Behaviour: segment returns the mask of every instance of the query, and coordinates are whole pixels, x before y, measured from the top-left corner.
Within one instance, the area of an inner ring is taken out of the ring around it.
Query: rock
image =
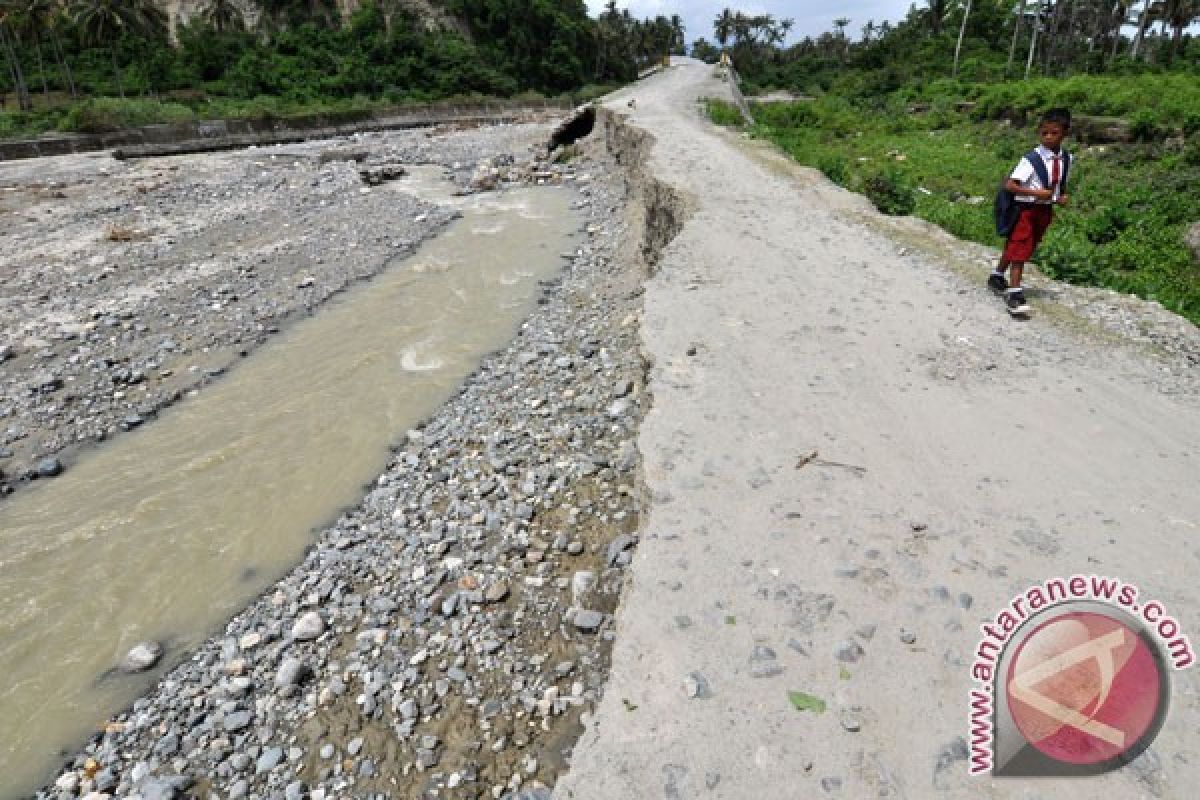
[[[689,698],[705,698],[711,696],[711,690],[708,682],[704,675],[697,671],[693,671],[684,678],[683,684],[685,692]]]
[[[863,648],[855,641],[851,640],[844,640],[835,648],[835,657],[840,661],[846,663],[852,663],[856,662],[863,656],[864,652]]]
[[[843,710],[840,715],[840,722],[843,729],[849,732],[857,732],[861,730],[861,718],[856,712],[849,710]]]
[[[227,714],[224,718],[222,725],[226,732],[234,733],[242,730],[248,727],[251,723],[253,719],[253,713],[246,710],[241,710]]]
[[[936,788],[947,788],[943,773],[953,768],[960,762],[965,762],[969,756],[968,747],[965,738],[959,736],[950,741],[939,750],[934,768],[933,783]]]
[[[55,477],[59,475],[64,471],[64,467],[60,460],[55,457],[49,457],[39,461],[36,470],[36,475],[41,478]]]
[[[1187,230],[1185,234],[1185,242],[1191,251],[1194,260],[1200,261],[1200,221],[1192,224]],[[0,355],[0,362],[4,358]]]
[[[121,666],[122,670],[128,673],[142,672],[152,668],[158,663],[163,654],[163,647],[156,641],[146,641],[138,644],[129,650]]]
[[[60,776],[55,783],[55,787],[64,792],[75,794],[77,793],[80,785],[80,779],[78,773],[73,771],[69,771]]]
[[[325,623],[319,612],[310,611],[299,617],[294,624],[291,632],[292,638],[298,641],[310,641],[318,638],[325,630]]]
[[[283,748],[276,746],[266,748],[256,761],[255,770],[256,774],[263,774],[271,771],[283,761]]]
[[[589,570],[582,570],[574,573],[571,580],[571,587],[573,602],[574,605],[579,606],[594,586],[596,581],[596,577],[595,573]]]
[[[166,779],[153,777],[146,778],[136,789],[144,800],[178,800],[188,788],[192,786],[193,780],[186,776],[178,776]]]
[[[503,581],[497,581],[487,587],[484,592],[484,598],[487,603],[492,604],[503,601],[509,595],[509,587],[507,583]]]
[[[628,397],[623,397],[614,401],[609,407],[607,412],[610,418],[616,419],[628,414],[634,405]]]
[[[606,562],[610,567],[617,566],[621,558],[625,551],[633,547],[635,543],[634,538],[628,534],[621,534],[609,544],[606,555]]]
[[[104,793],[110,793],[117,785],[117,778],[111,768],[104,768],[95,774],[92,780],[95,790]]]
[[[311,667],[296,657],[287,657],[281,663],[276,673],[275,680],[275,688],[281,689],[300,685],[313,676],[313,671]]]
[[[580,610],[575,613],[572,622],[575,628],[584,633],[595,633],[603,623],[605,617],[602,612],[591,610]]]

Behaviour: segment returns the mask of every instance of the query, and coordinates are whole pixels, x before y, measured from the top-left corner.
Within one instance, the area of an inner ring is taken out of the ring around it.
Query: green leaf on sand
[[[826,709],[826,703],[822,698],[799,691],[789,691],[788,696],[789,700],[795,709],[802,711],[812,711],[816,713],[823,713]]]

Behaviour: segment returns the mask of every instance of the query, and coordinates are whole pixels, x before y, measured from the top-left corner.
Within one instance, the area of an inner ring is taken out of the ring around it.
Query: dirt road
[[[974,778],[967,775],[968,694],[980,630],[1017,594],[1050,578],[1099,574],[1138,584],[1141,599],[1157,599],[1199,645],[1200,617],[1194,586],[1200,554],[1195,376],[1175,362],[1096,331],[1044,291],[1033,321],[1013,322],[985,289],[979,248],[954,246],[910,223],[890,226],[809,171],[784,166],[703,120],[696,98],[726,93],[710,67],[686,61],[609,99],[608,106],[657,138],[649,167],[688,198],[687,220],[646,286],[642,333],[655,401],[639,435],[651,507],[618,622],[611,680],[556,798],[1039,797],[1191,797],[1200,771],[1196,669],[1173,672],[1167,721],[1153,746],[1128,768],[1086,781]],[[826,712],[798,711],[788,701],[793,690],[825,699]]]

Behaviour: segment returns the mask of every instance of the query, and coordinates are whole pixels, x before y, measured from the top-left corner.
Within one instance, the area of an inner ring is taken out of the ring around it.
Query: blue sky
[[[871,18],[877,23],[886,20],[896,22],[903,18],[912,4],[912,0],[810,0],[806,2],[786,2],[782,0],[758,0],[754,2],[739,2],[727,0],[618,0],[618,8],[628,8],[631,14],[638,18],[677,14],[683,18],[689,43],[700,36],[713,41],[712,20],[725,7],[751,15],[769,13],[780,19],[790,17],[796,21],[791,37],[816,36],[823,32],[833,30],[832,20],[841,17],[849,18],[851,22],[847,28],[847,34],[856,39],[860,37],[861,28]],[[588,7],[593,17],[602,11],[606,0],[587,0]]]

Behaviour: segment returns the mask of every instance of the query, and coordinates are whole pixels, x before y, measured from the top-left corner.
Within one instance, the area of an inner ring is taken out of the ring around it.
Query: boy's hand
[[[1062,193],[1056,201],[1058,205],[1065,206],[1069,205],[1069,195]]]

